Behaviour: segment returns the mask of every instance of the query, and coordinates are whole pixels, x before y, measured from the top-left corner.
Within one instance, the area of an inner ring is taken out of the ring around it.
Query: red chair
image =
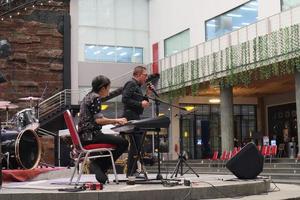
[[[261,153],[263,157],[264,155],[265,159],[267,156],[270,156],[270,146],[268,146],[264,145],[262,148]]]
[[[211,162],[219,160],[218,159],[218,151],[214,151],[214,153],[212,157],[213,158],[208,159],[210,160],[209,167],[210,167]]]
[[[271,162],[273,157],[276,157],[277,153],[277,145],[272,145],[270,151],[270,164]]]
[[[225,149],[222,153],[222,154],[220,158],[220,159],[222,162],[221,166],[222,164],[221,168],[222,167],[224,166],[224,162],[227,160],[227,156],[229,152],[227,154],[227,152]]]
[[[111,151],[117,146],[110,144],[91,144],[84,146],[82,146],[81,142],[74,123],[73,118],[69,110],[64,111],[64,116],[65,122],[69,130],[73,144],[74,148],[74,150],[78,156],[77,155],[76,162],[69,184],[72,184],[72,181],[76,171],[77,171],[80,162],[82,162],[82,166],[84,166],[88,159],[91,159],[103,157],[110,157],[111,159],[114,174],[116,183],[118,183],[118,179],[117,175],[114,161],[113,156]],[[82,167],[79,171],[79,174],[75,184],[78,185],[80,179],[82,174]],[[95,155],[89,155],[92,153],[98,153]],[[103,153],[109,153],[107,154],[101,154]]]
[[[260,151],[261,151],[261,147],[262,149],[261,145],[257,145],[257,150]]]
[[[232,152],[232,157],[234,157],[238,152],[238,148],[236,147],[235,146]]]

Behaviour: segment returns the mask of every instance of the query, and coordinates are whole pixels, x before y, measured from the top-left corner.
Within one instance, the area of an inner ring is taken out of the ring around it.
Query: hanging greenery
[[[282,28],[269,34],[257,37],[253,39],[240,44],[231,46],[219,51],[190,61],[186,63],[182,63],[170,68],[166,69],[161,72],[163,80],[160,83],[160,89],[164,92],[168,92],[168,96],[172,98],[185,95],[187,86],[191,86],[191,95],[197,95],[198,89],[201,82],[209,80],[211,84],[223,86],[233,86],[242,84],[242,85],[248,86],[252,81],[269,79],[275,76],[282,76],[288,74],[292,74],[296,70],[300,71],[300,45],[299,24],[288,27]]]

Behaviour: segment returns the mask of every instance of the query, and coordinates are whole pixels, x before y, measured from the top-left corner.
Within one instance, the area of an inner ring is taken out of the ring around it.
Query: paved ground
[[[132,186],[122,183],[118,185],[114,183],[109,184],[104,186],[104,190],[100,191],[97,195],[88,191],[81,192],[74,194],[69,193],[63,196],[64,193],[58,192],[58,188],[66,188],[71,186],[60,184],[67,182],[71,170],[67,170],[63,171],[57,171],[42,175],[33,181],[18,183],[4,183],[3,187],[0,191],[0,200],[31,200],[40,199],[45,200],[50,198],[51,200],[88,199],[124,200],[141,199],[146,200],[151,199],[160,200],[158,199],[169,200],[167,199],[175,200],[196,200],[214,196],[225,197],[228,195],[233,196],[239,192],[244,191],[248,191],[253,193],[266,185],[269,180],[262,177],[256,180],[245,181],[236,179],[233,175],[221,175],[201,174],[199,178],[192,174],[187,174],[180,178],[182,183],[184,179],[191,181],[193,186],[189,187],[181,185],[172,187],[159,184],[141,185],[137,184]],[[277,184],[271,184],[270,192],[258,195],[236,197],[232,198],[218,198],[221,199],[247,199],[252,200],[262,199],[266,200],[287,199],[300,199],[300,185],[288,184]],[[94,175],[84,175],[81,180],[82,182],[89,181],[95,182]],[[149,178],[156,178],[155,174],[149,174]],[[125,179],[125,175],[120,175],[119,179]],[[164,192],[160,196],[157,194]],[[87,197],[81,195],[91,195]],[[113,178],[111,175],[110,177],[111,181]],[[163,175],[164,179],[167,176]],[[54,192],[57,194],[53,196]]]
[[[261,200],[259,199],[268,200],[285,200],[289,199],[294,200],[298,199],[300,200],[300,185],[289,184],[273,183],[271,185],[271,191],[265,194],[248,196],[240,197],[236,197],[233,199],[252,200]],[[221,200],[232,200],[232,198],[218,198]]]

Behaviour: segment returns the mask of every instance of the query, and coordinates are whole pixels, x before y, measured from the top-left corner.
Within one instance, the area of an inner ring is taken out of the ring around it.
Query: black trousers
[[[128,146],[128,141],[122,137],[114,135],[100,133],[96,135],[95,134],[92,141],[86,141],[82,142],[83,144],[84,145],[102,143],[111,144],[116,145],[116,148],[112,152],[114,160],[115,161],[127,150]],[[105,157],[101,158],[97,158],[92,160],[92,162],[96,163],[101,168],[104,173],[111,167],[111,162],[110,157]]]
[[[134,158],[140,153],[136,150],[142,150],[142,140],[144,132],[133,132],[129,134],[130,146],[128,153],[127,170],[127,176],[129,176],[134,175],[129,173],[132,173],[130,172],[135,173],[137,168],[137,164],[138,163],[134,162]],[[140,115],[135,112],[131,110],[125,109],[123,115],[128,121],[131,120],[140,120]]]

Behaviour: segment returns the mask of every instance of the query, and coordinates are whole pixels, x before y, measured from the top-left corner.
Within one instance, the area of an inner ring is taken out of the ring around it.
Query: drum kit
[[[41,146],[39,138],[36,131],[39,127],[39,122],[35,114],[35,110],[33,106],[34,101],[38,101],[41,99],[37,97],[28,96],[30,97],[19,98],[19,100],[24,101],[28,101],[30,107],[22,110],[18,112],[9,120],[9,111],[20,107],[8,101],[0,101],[0,110],[6,110],[6,121],[1,123],[2,128],[1,129],[1,143],[2,147],[1,147],[4,157],[2,166],[6,166],[7,169],[32,169],[38,166],[41,156]]]

